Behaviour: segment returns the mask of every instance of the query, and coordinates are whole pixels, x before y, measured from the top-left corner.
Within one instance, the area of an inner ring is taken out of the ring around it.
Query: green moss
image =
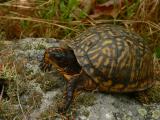
[[[41,89],[44,91],[49,91],[53,89],[60,88],[64,86],[64,81],[65,81],[62,76],[61,76],[56,72],[52,71],[54,72],[46,72],[45,74],[41,75],[38,76],[36,80],[40,85]]]
[[[4,49],[4,42],[2,41],[0,41],[0,51]]]
[[[35,50],[38,50],[45,49],[45,46],[44,45],[39,43],[36,47]]]
[[[24,48],[23,46],[24,49],[22,50],[31,50],[32,49],[32,45],[30,44],[25,44]]]
[[[94,93],[84,93],[78,96],[76,101],[78,105],[84,105],[86,107],[94,105],[95,101],[96,101],[96,97],[95,97]]]
[[[11,102],[4,100],[0,102],[0,119],[5,120],[11,120],[20,114],[21,112],[19,108],[20,107],[16,107],[13,105],[9,103]],[[18,116],[16,120],[20,120],[20,117],[19,119],[20,115],[19,118]]]
[[[28,105],[34,109],[37,108],[39,108],[42,102],[41,101],[43,96],[42,93],[35,91],[33,91],[32,94],[30,94],[29,98],[27,100],[27,105]]]
[[[152,112],[152,118],[156,119],[156,120],[160,119],[160,110],[155,110],[153,111]]]
[[[53,119],[53,120],[57,118],[57,117],[61,117],[60,116],[57,111],[57,107],[60,100],[61,102],[63,99],[63,94],[57,93],[59,94],[55,94],[57,95],[53,98],[53,101],[51,105],[49,105],[49,106],[46,110],[41,113],[38,119],[41,120],[46,120]]]
[[[91,112],[87,110],[83,110],[82,112],[82,116],[83,115],[87,117],[88,117],[90,113]]]
[[[156,81],[156,84],[152,87],[144,91],[140,92],[137,93],[137,97],[139,101],[140,99],[140,102],[147,104],[154,103],[159,103],[160,101],[160,81]]]
[[[54,120],[56,118],[57,114],[55,111],[54,107],[50,106],[48,109],[41,113],[39,118],[37,119],[40,120],[48,120],[53,119]]]
[[[11,98],[15,97],[17,96],[17,92],[20,94],[24,92],[26,89],[26,85],[28,85],[24,83],[24,80],[22,83],[22,78],[18,75],[15,68],[14,67],[10,67],[9,64],[7,64],[3,66],[1,70],[1,75],[0,75],[2,80],[4,81],[4,79],[6,84],[5,89],[5,93],[7,93],[8,97]]]
[[[155,49],[156,57],[159,58],[160,58],[160,47],[158,47]]]
[[[143,115],[143,117],[147,115],[147,110],[145,109],[140,108],[139,110],[138,108],[138,112],[142,117]]]

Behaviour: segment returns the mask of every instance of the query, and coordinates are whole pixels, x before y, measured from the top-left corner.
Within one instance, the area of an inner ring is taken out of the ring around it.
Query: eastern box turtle
[[[73,94],[76,88],[82,88],[88,90],[92,90],[97,89],[102,92],[128,92],[141,91],[151,87],[155,82],[153,78],[153,58],[152,53],[142,37],[123,28],[124,27],[113,25],[103,25],[105,24],[91,27],[79,35],[72,41],[66,43],[66,47],[63,43],[61,47],[55,48],[52,47],[45,50],[43,61],[40,65],[41,69],[45,71],[51,68],[52,65],[56,66],[61,73],[67,78],[68,82],[66,100],[63,107],[60,108],[61,111],[65,111],[69,106],[73,98]]]

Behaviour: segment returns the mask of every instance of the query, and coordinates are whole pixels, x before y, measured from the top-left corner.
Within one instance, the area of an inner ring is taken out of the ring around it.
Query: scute
[[[75,38],[73,42],[69,45],[73,50],[77,59],[77,60],[84,70],[95,82],[99,84],[99,88],[105,90],[109,92],[125,92],[138,91],[143,90],[150,87],[154,84],[153,75],[153,61],[152,54],[147,45],[141,37],[136,34],[131,32],[127,30],[122,27],[114,25],[101,25],[92,27],[85,31]]]

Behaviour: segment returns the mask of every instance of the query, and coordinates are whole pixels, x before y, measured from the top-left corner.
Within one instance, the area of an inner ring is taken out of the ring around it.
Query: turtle
[[[60,112],[65,112],[69,107],[72,101],[75,90],[79,88],[86,90],[98,90],[99,92],[114,93],[127,93],[138,92],[143,91],[151,87],[155,84],[155,80],[153,78],[153,54],[145,40],[141,36],[134,32],[132,32],[122,26],[118,25],[108,24],[102,24],[90,27],[78,35],[72,40],[66,42],[65,40],[60,41],[60,47],[51,47],[46,49],[44,55],[43,59],[40,65],[41,70],[45,71],[50,70],[52,66],[56,67],[58,71],[63,74],[67,81],[67,85],[66,96],[64,103],[59,109]]]

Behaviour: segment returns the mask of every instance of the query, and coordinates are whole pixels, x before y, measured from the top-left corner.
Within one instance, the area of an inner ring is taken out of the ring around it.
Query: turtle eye
[[[50,56],[59,61],[63,60],[65,56],[64,53],[57,51],[55,52],[53,52],[49,55],[52,55]]]

